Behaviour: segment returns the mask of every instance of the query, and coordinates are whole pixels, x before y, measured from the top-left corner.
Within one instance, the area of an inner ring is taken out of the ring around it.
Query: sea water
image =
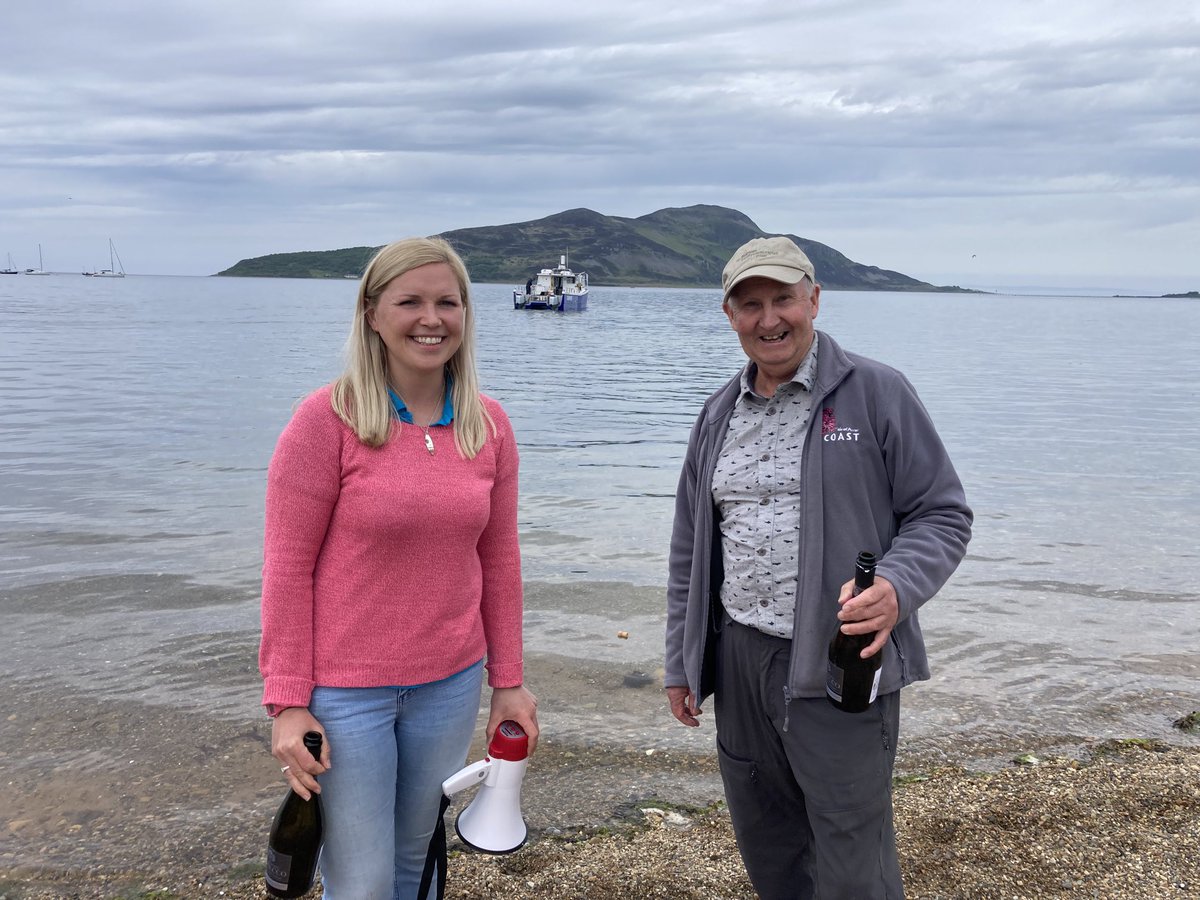
[[[818,324],[848,348],[896,366],[912,380],[950,449],[977,518],[967,558],[943,591],[921,611],[935,678],[905,695],[909,735],[1178,736],[1169,720],[1199,707],[1200,357],[1186,348],[1200,326],[1200,303],[1188,299],[823,292]],[[0,626],[11,639],[0,676],[153,703],[189,703],[228,715],[256,715],[253,681],[265,472],[276,439],[299,398],[337,375],[358,284],[352,281],[144,277],[103,280],[58,277],[0,279]],[[588,311],[570,315],[512,310],[510,284],[474,286],[483,389],[502,402],[514,424],[521,451],[520,533],[528,601],[527,651],[650,674],[661,661],[663,587],[675,486],[689,430],[701,403],[745,362],[715,291],[594,287]],[[228,678],[189,677],[179,660],[201,661],[224,653],[239,659]],[[674,740],[668,721],[654,740]]]

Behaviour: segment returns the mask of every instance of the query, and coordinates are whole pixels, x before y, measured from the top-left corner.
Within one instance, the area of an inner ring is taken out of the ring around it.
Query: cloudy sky
[[[706,203],[737,208],[768,232],[791,232],[829,244],[854,259],[931,281],[983,287],[1062,284],[1171,291],[1200,289],[1200,10],[1194,0],[1015,0],[989,4],[957,0],[615,0],[581,1],[409,0],[4,1],[0,32],[0,249],[20,267],[35,265],[40,242],[48,269],[74,271],[105,265],[111,236],[129,273],[208,275],[247,256],[383,243],[403,235],[530,220],[576,206],[631,218],[665,207]]]

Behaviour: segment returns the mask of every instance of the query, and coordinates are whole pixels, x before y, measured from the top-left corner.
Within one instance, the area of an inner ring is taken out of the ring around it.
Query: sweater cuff
[[[308,707],[315,682],[311,679],[291,676],[269,676],[264,679],[264,688],[262,704],[269,709],[279,710],[290,707]]]
[[[523,663],[519,662],[507,664],[494,664],[490,662],[485,665],[488,673],[488,685],[492,688],[507,688],[520,686],[523,682]]]

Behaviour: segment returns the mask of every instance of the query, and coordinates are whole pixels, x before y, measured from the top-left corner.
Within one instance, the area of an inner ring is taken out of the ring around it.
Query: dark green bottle
[[[875,639],[876,633],[849,635],[842,633],[840,621],[829,645],[826,689],[828,698],[834,706],[846,712],[857,713],[865,711],[876,698],[880,680],[882,653],[878,652],[863,660],[859,654]],[[861,551],[856,559],[853,595],[857,595],[874,583],[876,556],[868,551]]]
[[[323,836],[322,812],[319,794],[314,793],[307,802],[293,790],[289,789],[274,818],[269,836],[265,879],[268,895],[280,898],[300,898],[313,887]],[[322,734],[311,730],[304,735],[303,743],[315,759],[319,759],[322,747]]]

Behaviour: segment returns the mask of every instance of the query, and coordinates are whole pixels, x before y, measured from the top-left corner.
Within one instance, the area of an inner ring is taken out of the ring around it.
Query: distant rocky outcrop
[[[529,222],[454,230],[441,234],[462,255],[475,282],[520,284],[543,267],[555,265],[560,255],[567,254],[572,269],[586,271],[593,285],[719,287],[723,267],[736,248],[751,238],[770,236],[740,211],[712,205],[699,205],[682,208],[667,208],[636,218],[607,216],[585,208],[572,209]],[[819,281],[825,289],[963,292],[958,286],[936,286],[897,272],[858,263],[819,241],[788,234],[811,258]],[[336,250],[274,254],[241,261],[218,275],[237,276],[329,278],[357,277],[378,247],[359,247]]]

